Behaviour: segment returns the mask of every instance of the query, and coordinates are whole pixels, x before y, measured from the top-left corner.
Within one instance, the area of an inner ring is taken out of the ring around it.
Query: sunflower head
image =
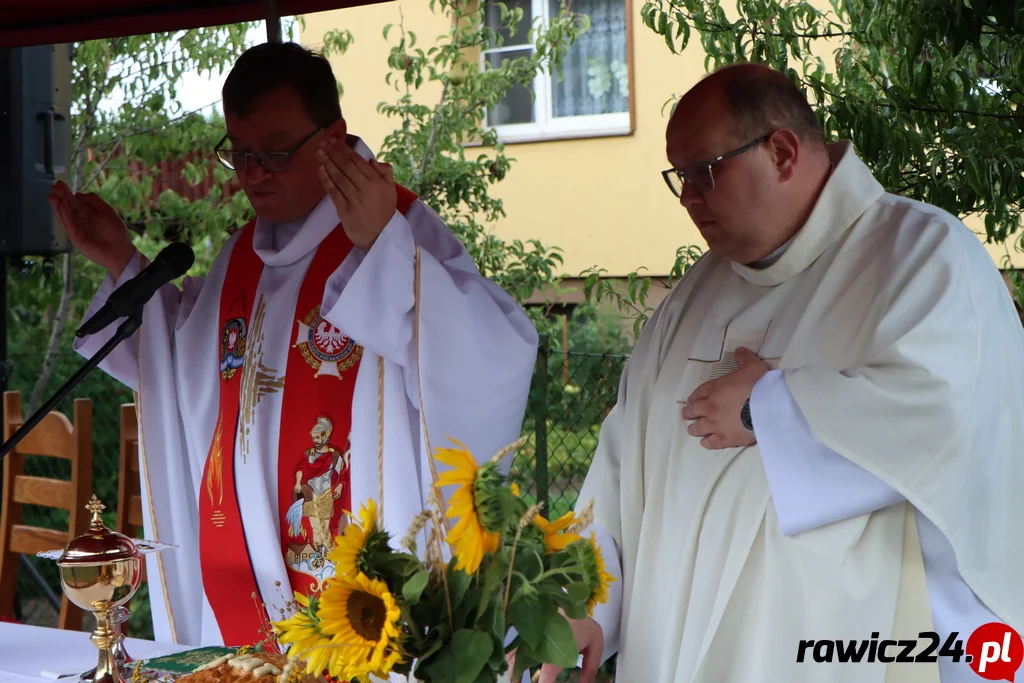
[[[495,463],[487,463],[478,468],[474,483],[473,492],[474,502],[481,524],[487,531],[498,532],[502,530],[506,517],[506,503],[503,499],[507,491],[504,487],[504,478],[499,472]]]
[[[608,599],[608,586],[616,579],[608,573],[600,550],[596,542],[596,536],[592,533],[586,543],[580,544],[580,555],[584,570],[591,585],[591,592],[587,604],[588,614],[592,616],[596,605],[605,603]]]
[[[539,514],[534,521],[536,527],[542,532],[546,553],[549,554],[563,550],[572,543],[582,540],[580,535],[565,531],[570,527],[574,525],[577,521],[573,512],[569,511],[559,518],[550,522],[544,517]]]
[[[306,664],[306,674],[316,675],[326,669],[330,656],[330,651],[324,648],[330,641],[330,637],[320,629],[320,620],[317,614],[319,604],[316,596],[310,598],[297,592],[293,595],[300,609],[287,619],[272,624],[277,633],[277,639],[282,644],[292,643],[292,652],[304,652],[303,658]]]
[[[336,546],[328,555],[328,560],[335,565],[335,575],[340,576],[353,577],[360,572],[372,578],[379,578],[374,560],[377,556],[391,552],[390,543],[390,535],[382,529],[379,523],[376,503],[372,499],[360,506],[359,521],[352,519],[336,540]]]
[[[400,631],[400,609],[383,581],[371,579],[362,573],[352,577],[336,576],[328,581],[320,600],[317,613],[320,631],[329,636],[332,647],[327,650],[331,665],[328,669],[333,676],[346,680],[357,678],[364,679],[369,673],[385,678],[395,665],[403,661],[399,645]]]
[[[438,449],[435,456],[438,461],[448,465],[453,468],[440,474],[438,478],[437,487],[453,485],[457,487],[451,497],[447,517],[460,518],[447,537],[447,541],[454,546],[458,557],[456,569],[463,570],[472,575],[478,570],[485,554],[498,550],[501,532],[505,521],[503,496],[509,494],[496,464],[490,463],[480,466],[469,451],[459,442],[452,440],[459,448]]]

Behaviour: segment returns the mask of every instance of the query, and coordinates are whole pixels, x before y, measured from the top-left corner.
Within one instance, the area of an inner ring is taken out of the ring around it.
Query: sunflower
[[[558,519],[551,522],[541,515],[536,516],[535,523],[544,535],[544,543],[548,554],[563,550],[572,543],[582,540],[582,536],[572,533],[562,533],[578,521],[571,510]]]
[[[379,551],[388,552],[389,536],[380,528],[378,520],[378,511],[375,501],[371,499],[364,505],[360,506],[358,523],[353,518],[336,540],[336,546],[328,555],[327,560],[334,564],[336,576],[353,578],[361,572],[372,578],[378,578],[372,567],[372,556]]]
[[[386,679],[388,673],[402,658],[398,647],[400,610],[383,581],[371,579],[360,573],[352,577],[334,577],[328,580],[327,586],[321,596],[317,616],[320,621],[320,631],[330,636],[331,641],[329,670],[332,676],[346,680],[365,677],[370,673]]]
[[[498,551],[500,537],[499,530],[503,522],[500,495],[502,480],[495,463],[487,463],[480,467],[464,445],[452,439],[461,449],[438,449],[435,456],[437,460],[454,468],[439,475],[437,487],[457,484],[458,488],[452,495],[447,516],[461,518],[446,539],[455,548],[458,559],[456,569],[465,571],[471,575],[476,573],[486,553]]]
[[[597,604],[602,604],[608,601],[608,586],[616,579],[607,572],[601,551],[596,542],[596,537],[593,532],[584,548],[588,551],[583,554],[586,573],[593,583],[587,605],[588,613],[592,617]]]
[[[306,663],[306,672],[311,675],[318,674],[326,669],[332,651],[323,648],[329,643],[330,637],[320,630],[320,620],[317,615],[318,601],[316,597],[311,599],[295,591],[294,597],[301,609],[286,620],[272,623],[278,633],[278,639],[281,644],[293,643],[292,652],[299,653]]]

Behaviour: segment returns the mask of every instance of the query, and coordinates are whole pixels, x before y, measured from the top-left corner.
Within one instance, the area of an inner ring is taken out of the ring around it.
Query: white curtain
[[[552,74],[552,113],[554,117],[565,117],[626,112],[629,106],[628,95],[629,90],[626,48],[626,15],[625,0],[573,0],[570,10],[589,16],[591,25],[569,49],[561,70]],[[550,17],[556,17],[560,9],[559,0],[549,0]]]

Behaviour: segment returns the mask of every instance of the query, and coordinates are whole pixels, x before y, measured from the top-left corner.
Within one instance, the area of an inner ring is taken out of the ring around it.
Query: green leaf
[[[967,179],[970,186],[977,195],[984,195],[984,188],[981,177],[981,170],[977,158],[970,156],[965,159],[967,164],[966,173]]]
[[[480,592],[476,614],[483,614],[486,609],[487,602],[494,599],[498,587],[502,585],[507,573],[507,568],[506,563],[500,561],[496,561],[488,565],[484,575],[484,580]]]
[[[405,601],[411,604],[417,604],[422,594],[429,582],[431,572],[428,570],[421,570],[415,574],[403,585],[402,590],[403,597]]]
[[[589,599],[591,592],[590,588],[586,583],[580,582],[574,582],[566,587],[566,594],[570,601],[578,603],[585,602]]]
[[[524,672],[528,671],[540,665],[543,662],[531,656],[527,648],[519,648],[516,653],[516,657],[513,668],[511,680],[517,682],[522,680]]]
[[[449,642],[430,657],[421,659],[415,670],[416,677],[420,680],[429,680],[435,683],[446,683],[450,681],[456,681],[459,677],[459,664],[454,652],[453,642]]]
[[[545,630],[550,618],[555,612],[553,603],[549,600],[541,600],[536,592],[530,592],[520,591],[510,602],[508,612],[509,620],[518,633],[520,638],[532,648],[540,648]]]
[[[579,651],[569,622],[561,615],[556,612],[549,618],[542,642],[535,652],[544,663],[549,663],[562,668],[570,668],[576,665],[579,655]]]
[[[480,630],[461,630],[454,633],[452,639],[452,648],[458,669],[458,676],[453,680],[457,683],[473,683],[489,660],[493,649],[493,643],[491,637],[486,633]]]
[[[459,609],[471,583],[472,579],[464,570],[454,570],[455,562],[455,558],[453,558],[449,566],[448,579],[448,587],[453,611]]]

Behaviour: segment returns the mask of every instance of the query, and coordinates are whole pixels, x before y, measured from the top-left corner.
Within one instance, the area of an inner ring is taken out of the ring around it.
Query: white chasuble
[[[666,683],[758,683],[767,680],[875,683],[939,681],[936,663],[817,663],[811,650],[798,662],[801,640],[908,639],[934,629],[913,508],[921,510],[950,541],[967,584],[997,616],[1020,629],[1024,600],[1016,575],[1023,561],[1021,544],[1009,542],[1015,522],[1024,519],[1024,504],[1017,492],[1024,483],[1024,426],[1006,415],[1024,414],[1024,335],[1004,285],[979,241],[959,222],[934,208],[886,195],[847,143],[830,148],[836,167],[807,223],[775,262],[758,270],[709,254],[698,261],[650,319],[623,373],[618,401],[603,426],[596,456],[578,500],[595,502],[595,526],[610,534],[621,555],[622,595],[618,634],[618,678]],[[734,349],[745,345],[783,374],[810,427],[822,443],[892,486],[907,500],[788,536],[782,531],[758,447],[709,450],[688,434],[680,403],[701,383],[735,369]]]
[[[431,446],[457,438],[483,462],[519,437],[536,355],[537,333],[527,316],[510,296],[480,274],[460,242],[425,204],[416,200],[404,215],[398,210],[368,252],[355,247],[327,279],[320,304],[320,319],[295,311],[300,289],[319,246],[340,223],[333,205],[326,196],[306,218],[293,225],[273,225],[257,219],[251,246],[263,264],[244,334],[244,349],[234,347],[239,337],[221,325],[221,295],[227,268],[242,231],[230,238],[204,280],[186,277],[180,290],[168,284],[145,307],[143,325],[136,337],[119,346],[100,367],[139,393],[143,509],[147,537],[180,547],[147,557],[156,640],[193,645],[220,645],[224,640],[200,571],[199,502],[209,483],[203,476],[218,424],[221,373],[237,362],[236,351],[244,355],[246,370],[234,434],[233,474],[247,549],[259,595],[251,602],[254,612],[266,604],[269,619],[277,619],[291,597],[288,567],[327,577],[326,568],[296,547],[282,548],[282,533],[319,539],[339,525],[328,510],[332,490],[347,479],[352,508],[378,495],[378,360],[383,359],[383,525],[398,539],[428,502],[432,481],[421,421],[419,391]],[[288,353],[312,339],[304,348],[314,382],[334,382],[355,371],[355,390],[322,407],[325,415],[351,403],[351,415],[334,421],[351,424],[351,432],[327,434],[318,419],[311,424],[282,422]],[[112,290],[138,273],[142,265],[138,254],[117,282],[105,280],[86,315],[98,310]],[[280,491],[295,487],[302,499],[282,529]],[[114,326],[75,345],[84,356],[93,355],[115,330]],[[419,335],[414,339],[415,247],[420,246]],[[298,463],[291,480],[279,482],[279,457]],[[358,364],[336,359],[334,351],[350,349],[359,346]],[[303,452],[277,453],[284,432]],[[370,159],[370,151],[356,138],[349,138],[358,154]],[[320,451],[331,454],[329,462],[318,457]]]

